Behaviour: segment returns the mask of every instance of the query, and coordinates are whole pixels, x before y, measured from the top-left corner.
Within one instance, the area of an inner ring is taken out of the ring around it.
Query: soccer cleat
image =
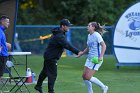
[[[42,87],[36,86],[33,88],[38,91],[40,92],[38,93],[45,93],[42,91]]]
[[[108,89],[108,86],[106,86],[102,89],[103,91],[103,93],[107,93]]]

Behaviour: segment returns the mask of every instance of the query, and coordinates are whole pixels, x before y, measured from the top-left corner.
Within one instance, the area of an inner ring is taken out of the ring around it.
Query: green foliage
[[[48,15],[50,14],[46,12],[48,11],[46,11],[41,7],[40,6],[37,1],[31,0],[26,0],[23,2],[24,1],[19,1],[19,8],[17,20],[17,24],[26,25],[27,25],[31,24],[29,25],[34,24],[44,24],[49,23],[47,22],[52,19],[48,19],[53,15]]]
[[[19,10],[17,24],[59,24],[59,20],[63,18],[67,18],[71,20],[75,25],[86,25],[91,21],[96,21],[102,24],[113,25],[116,23],[119,17],[128,7],[139,1],[140,0],[24,0],[24,2],[21,0],[19,0]]]

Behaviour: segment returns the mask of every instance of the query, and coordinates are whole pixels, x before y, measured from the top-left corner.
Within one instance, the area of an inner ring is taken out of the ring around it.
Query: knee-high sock
[[[88,89],[88,93],[93,93],[92,87],[92,83],[88,80],[84,80],[84,82]]]
[[[93,83],[94,83],[102,88],[106,87],[105,86],[100,80],[95,77],[91,77],[90,81]]]

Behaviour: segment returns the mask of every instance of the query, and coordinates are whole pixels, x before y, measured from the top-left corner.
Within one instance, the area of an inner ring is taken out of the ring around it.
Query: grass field
[[[95,75],[95,77],[96,77],[102,81],[104,83],[109,86],[109,88],[108,93],[140,93],[140,87],[139,89],[140,83],[140,67],[122,67],[118,70],[115,66],[116,62],[115,58],[111,56],[105,56],[104,58],[104,62],[100,69],[99,70]],[[77,58],[71,57],[67,57],[65,58],[61,58],[61,59],[58,63],[58,76],[56,81],[55,88],[56,93],[87,93],[87,90],[85,86],[81,76],[83,71],[84,65],[86,58],[86,57]],[[41,56],[29,56],[28,59],[28,67],[30,67],[36,74],[36,81],[42,68],[43,64],[43,57]],[[21,75],[25,75],[25,67],[23,66],[16,66]],[[97,85],[96,87],[93,83],[93,87],[94,93],[102,93],[100,88]],[[30,88],[31,93],[39,93],[33,89],[34,85],[35,84],[30,84],[32,85],[28,85],[29,90]],[[25,58],[21,57],[16,57],[16,58],[18,62],[22,62],[25,61]],[[47,93],[47,83],[43,84],[43,89],[45,93]],[[19,91],[18,93],[20,93]],[[46,80],[47,82],[47,79]]]

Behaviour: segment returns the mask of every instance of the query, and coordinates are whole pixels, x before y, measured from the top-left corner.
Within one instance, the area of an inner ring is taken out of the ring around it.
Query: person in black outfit
[[[67,32],[69,28],[69,26],[71,26],[72,25],[68,19],[62,19],[60,22],[60,27],[54,28],[52,31],[53,35],[51,36],[47,49],[46,47],[46,51],[44,53],[44,66],[39,76],[36,86],[34,88],[38,91],[40,92],[38,93],[43,93],[42,88],[42,86],[41,88],[43,82],[46,77],[48,77],[48,93],[55,93],[54,91],[54,87],[55,81],[57,77],[57,62],[60,58],[65,48],[66,49],[67,49],[78,55],[80,55],[82,52],[75,48],[71,45],[70,44],[66,39],[65,32]]]

